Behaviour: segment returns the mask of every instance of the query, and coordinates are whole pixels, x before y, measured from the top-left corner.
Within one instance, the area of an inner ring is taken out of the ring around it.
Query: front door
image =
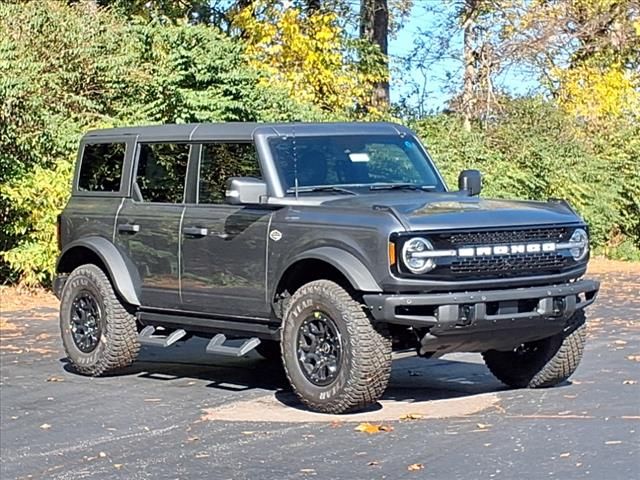
[[[181,305],[180,298],[180,272],[179,253],[181,237],[180,230],[180,223],[184,208],[184,190],[190,146],[186,144],[152,143],[138,145],[135,182],[133,186],[132,199],[125,199],[116,221],[116,242],[136,268],[140,278],[141,288],[141,302],[143,306],[168,309],[179,309]]]
[[[273,210],[269,207],[254,207],[232,206],[224,203],[224,194],[227,178],[234,176],[260,177],[259,163],[254,145],[247,143],[211,143],[202,145],[198,170],[196,203],[187,205],[183,220],[182,239],[182,293],[183,309],[222,316],[268,318],[270,311],[270,304],[265,297],[266,251],[267,228]]]

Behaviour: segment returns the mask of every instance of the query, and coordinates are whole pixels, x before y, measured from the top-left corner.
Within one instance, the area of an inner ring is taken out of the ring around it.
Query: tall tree
[[[360,38],[369,42],[377,46],[384,57],[384,69],[386,74],[384,79],[376,83],[374,91],[373,105],[381,107],[387,107],[390,101],[389,86],[388,40],[389,30],[389,12],[387,0],[361,0],[360,7]]]
[[[477,79],[476,58],[477,60],[476,45],[477,41],[476,34],[476,23],[479,12],[478,5],[480,0],[465,0],[462,12],[463,50],[464,73],[463,74],[463,86],[461,102],[461,108],[463,116],[463,125],[466,131],[471,131],[471,122],[474,112],[474,92],[476,89]]]

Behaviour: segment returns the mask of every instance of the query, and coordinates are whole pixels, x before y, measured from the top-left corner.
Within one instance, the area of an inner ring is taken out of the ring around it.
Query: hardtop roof
[[[388,122],[345,122],[307,123],[303,122],[287,123],[230,122],[226,123],[208,123],[172,124],[145,126],[124,127],[89,131],[84,137],[84,141],[92,142],[107,139],[111,140],[115,138],[137,136],[139,142],[160,142],[164,141],[181,142],[214,141],[251,141],[256,133],[262,133],[281,136],[303,135],[308,136],[337,135],[352,135],[356,134],[371,135],[390,135],[403,133],[407,134],[412,132],[402,125]]]

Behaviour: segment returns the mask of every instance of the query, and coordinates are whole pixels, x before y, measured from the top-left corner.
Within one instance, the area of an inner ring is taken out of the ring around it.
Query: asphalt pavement
[[[167,349],[144,347],[137,362],[122,374],[101,378],[82,377],[69,370],[59,341],[56,304],[16,308],[14,300],[3,310],[0,349],[0,478],[69,479],[341,479],[583,479],[640,479],[640,271],[606,275],[602,295],[589,311],[590,332],[583,362],[571,380],[556,388],[535,390],[509,390],[492,377],[477,354],[454,354],[432,361],[404,355],[394,361],[392,381],[383,401],[369,411],[355,416],[329,417],[304,411],[290,392],[280,366],[252,354],[240,360],[204,355],[204,343],[197,338]]]

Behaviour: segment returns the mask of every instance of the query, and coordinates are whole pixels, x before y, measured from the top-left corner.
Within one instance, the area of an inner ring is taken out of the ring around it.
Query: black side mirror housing
[[[265,181],[256,178],[248,177],[232,177],[227,180],[227,185],[225,197],[226,202],[233,205],[247,205],[263,203],[267,197],[267,186]]]
[[[479,195],[482,189],[482,176],[479,170],[464,170],[460,172],[458,180],[458,187],[460,191],[465,191],[470,196],[474,196]]]

